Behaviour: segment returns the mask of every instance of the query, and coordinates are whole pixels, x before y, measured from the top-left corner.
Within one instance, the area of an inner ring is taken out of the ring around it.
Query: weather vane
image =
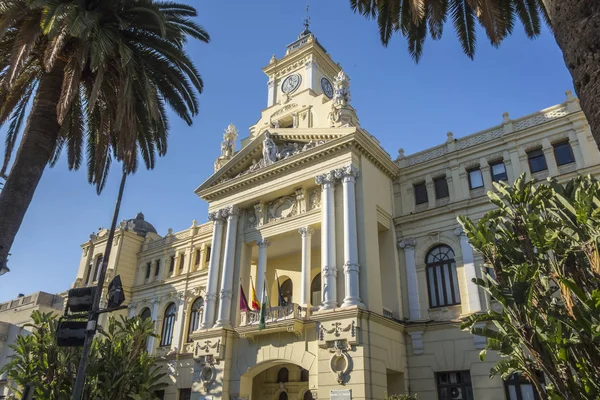
[[[309,0],[307,0],[306,5],[306,14],[304,22],[305,30],[308,31],[309,27],[310,20],[309,13]]]

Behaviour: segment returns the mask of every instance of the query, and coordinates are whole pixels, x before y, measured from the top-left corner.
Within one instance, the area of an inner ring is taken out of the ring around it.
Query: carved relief
[[[320,208],[321,204],[321,190],[318,188],[315,189],[310,191],[309,194],[309,206],[310,210]]]
[[[332,354],[329,364],[330,370],[336,377],[338,384],[343,385],[346,383],[352,370],[352,359],[349,353],[358,344],[357,325],[357,320],[353,318],[348,320],[323,322],[319,324],[318,333],[318,342],[320,347],[328,349]]]
[[[269,222],[275,221],[294,216],[298,214],[297,205],[296,201],[295,196],[284,196],[268,204],[268,214]]]
[[[288,142],[277,145],[273,140],[270,133],[268,131],[262,143],[262,158],[259,160],[254,159],[248,169],[238,174],[236,177],[243,176],[257,171],[263,168],[271,165],[278,161],[283,160],[326,143],[326,140],[312,140],[308,142]]]

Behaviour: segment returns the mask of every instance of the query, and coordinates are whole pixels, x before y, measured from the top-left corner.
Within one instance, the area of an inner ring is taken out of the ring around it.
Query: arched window
[[[198,297],[193,303],[191,307],[190,314],[189,322],[188,337],[187,341],[189,342],[191,341],[190,336],[194,331],[198,329],[203,313],[203,309],[204,301],[202,297]]]
[[[313,400],[312,392],[309,390],[308,390],[304,393],[303,398],[303,400]]]
[[[282,295],[285,300],[287,304],[291,304],[292,300],[293,288],[293,284],[291,279],[286,279],[281,285],[281,289]]]
[[[313,279],[311,285],[311,303],[313,306],[322,304],[321,303],[321,292],[322,288],[321,279],[321,273],[318,273]]]
[[[143,319],[151,319],[151,311],[148,307],[144,308],[142,312],[140,313],[140,317]]]
[[[283,391],[282,391],[279,396],[279,400],[288,400],[288,396],[287,392]]]
[[[170,303],[167,307],[165,311],[163,325],[161,340],[160,346],[170,346],[172,342],[173,331],[176,313],[176,307],[174,303]]]
[[[279,369],[277,377],[277,383],[285,383],[289,381],[289,372],[287,368],[283,367],[284,368]]]
[[[102,255],[98,255],[96,258],[94,266],[94,270],[93,281],[98,281],[100,273],[102,262]]]
[[[301,382],[308,382],[309,380],[309,371],[305,369],[301,368],[300,379]]]
[[[432,308],[460,304],[460,296],[456,268],[453,250],[448,246],[442,244],[431,249],[426,256],[426,266],[428,287],[430,306]]]

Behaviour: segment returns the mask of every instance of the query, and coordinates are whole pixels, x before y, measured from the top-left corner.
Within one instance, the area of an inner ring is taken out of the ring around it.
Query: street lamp
[[[7,273],[8,272],[10,272],[10,270],[6,265],[2,265],[4,266],[0,267],[0,276],[1,276]]]

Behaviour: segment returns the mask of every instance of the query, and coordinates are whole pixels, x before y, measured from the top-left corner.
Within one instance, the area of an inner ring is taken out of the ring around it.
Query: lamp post
[[[75,382],[73,389],[72,400],[81,400],[82,398],[86,375],[86,370],[90,351],[92,343],[96,330],[99,313],[99,305],[102,293],[108,262],[110,255],[119,212],[127,174],[124,169],[122,176],[116,204],[114,212],[111,226],[107,240],[106,249],[103,258],[91,312],[90,311],[84,344]]]

